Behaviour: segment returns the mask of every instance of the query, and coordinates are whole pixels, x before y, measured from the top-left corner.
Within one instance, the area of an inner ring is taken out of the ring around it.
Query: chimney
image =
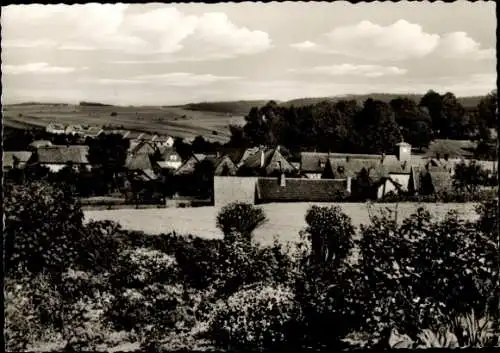
[[[436,153],[436,158],[439,162],[440,158],[440,153]]]
[[[277,145],[276,150],[277,151],[279,152],[280,150],[280,145]]]
[[[449,154],[445,154],[444,157],[445,161],[448,161],[449,157]]]
[[[385,153],[382,153],[380,161],[381,164],[384,163],[385,157]]]
[[[350,156],[346,156],[346,162],[349,163],[350,161]]]
[[[265,150],[261,149],[260,154],[261,154],[260,163],[261,168],[265,167],[264,166],[264,151]]]
[[[281,172],[280,177],[280,185],[281,187],[285,187],[286,185],[286,177],[284,172]]]
[[[351,176],[348,176],[347,179],[346,191],[350,194],[351,192],[351,183],[352,179]]]
[[[401,161],[409,161],[411,158],[411,145],[403,141],[401,143],[397,144],[398,148],[398,159]]]

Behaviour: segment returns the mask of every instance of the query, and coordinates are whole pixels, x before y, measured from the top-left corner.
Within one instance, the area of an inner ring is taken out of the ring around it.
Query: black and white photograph
[[[402,1],[396,2],[238,2],[15,4],[1,6],[2,186],[5,350],[10,352],[85,351],[117,352],[222,351],[345,351],[364,349],[500,348],[500,254],[498,164],[497,22],[495,1]]]

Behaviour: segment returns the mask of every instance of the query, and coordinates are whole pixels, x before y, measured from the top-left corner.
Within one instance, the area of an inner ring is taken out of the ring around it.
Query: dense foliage
[[[238,202],[224,206],[217,217],[217,226],[223,233],[225,237],[231,237],[235,236],[240,238],[245,241],[250,242],[253,231],[266,222],[267,220],[262,208],[255,207],[249,204]]]
[[[499,344],[500,284],[499,278],[498,199],[492,199],[478,207],[479,222],[463,221],[452,212],[444,220],[436,220],[423,208],[400,223],[390,214],[376,215],[357,232],[350,219],[339,208],[312,206],[305,215],[306,227],[298,244],[291,248],[277,241],[269,247],[254,242],[252,232],[266,216],[261,209],[250,205],[232,204],[219,213],[220,227],[228,232],[221,240],[171,234],[156,236],[126,231],[113,222],[82,223],[81,210],[68,191],[36,183],[6,189],[6,242],[19,245],[6,247],[6,257],[9,265],[5,283],[5,312],[7,349],[20,351],[30,349],[35,351],[148,349],[161,350],[214,348],[231,350],[302,349],[330,349],[377,344],[385,348],[446,347],[485,347]],[[36,267],[32,259],[39,259],[41,265]],[[251,222],[240,222],[250,216]]]
[[[412,145],[421,148],[426,147],[433,138],[466,139],[479,139],[487,141],[489,137],[489,128],[495,128],[496,91],[482,99],[475,109],[466,109],[452,93],[440,94],[431,90],[417,102],[407,97],[394,98],[388,103],[381,100],[368,98],[361,106],[356,100],[324,100],[299,106],[289,105],[280,105],[272,101],[260,107],[253,107],[245,117],[246,123],[243,127],[232,126],[230,145],[240,147],[252,145],[274,145],[279,144],[294,150],[313,150],[358,153],[392,152],[393,147],[402,137]]]

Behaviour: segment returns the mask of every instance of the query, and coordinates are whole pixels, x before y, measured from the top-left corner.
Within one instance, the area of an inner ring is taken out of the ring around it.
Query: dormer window
[[[325,162],[321,160],[320,159],[319,164],[320,168],[324,168],[325,166]]]

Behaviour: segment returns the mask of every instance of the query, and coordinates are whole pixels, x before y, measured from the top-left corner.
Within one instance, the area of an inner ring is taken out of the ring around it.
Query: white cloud
[[[191,87],[204,86],[225,81],[234,81],[240,79],[240,77],[226,76],[218,76],[210,74],[198,74],[183,72],[171,72],[173,73],[139,75],[127,78],[94,78],[88,77],[79,79],[78,82],[105,85],[143,85],[144,87],[153,86]]]
[[[310,41],[303,41],[305,42],[295,43],[290,45],[290,46],[299,50],[310,50],[317,47],[317,44]]]
[[[496,54],[495,48],[481,49],[480,44],[470,37],[464,32],[452,32],[444,35],[440,41],[437,52],[444,57],[453,58],[467,58],[476,60],[489,59],[494,59]]]
[[[367,65],[341,64],[340,65],[318,66],[301,69],[291,69],[288,71],[309,74],[320,74],[336,76],[356,76],[373,78],[385,76],[398,76],[406,74],[408,70],[393,66]]]
[[[108,4],[104,5],[94,3],[82,5],[7,6],[2,14],[3,47],[40,47],[64,50],[111,50],[125,53],[142,54],[183,54],[178,57],[195,58],[199,60],[224,58],[259,53],[272,47],[268,33],[237,26],[223,13],[206,13],[200,16],[188,15],[173,7],[160,8],[141,13],[127,13],[129,6],[124,4]]]
[[[194,87],[202,85],[209,85],[217,82],[226,81],[231,81],[240,79],[240,77],[226,76],[218,76],[210,74],[197,74],[181,72],[177,72],[173,73],[169,73],[157,75],[143,75],[135,76],[134,79],[136,79],[151,83],[156,84],[167,86],[188,87]]]
[[[325,34],[319,39],[317,44],[309,41],[291,45],[297,49],[302,50],[316,51],[374,60],[402,60],[414,57],[422,57],[433,51],[437,46],[439,42],[439,35],[435,34],[430,34],[423,31],[420,25],[410,23],[404,20],[400,20],[390,25],[383,26],[367,21],[363,21],[355,25],[337,27],[330,32]]]
[[[442,36],[425,32],[420,25],[410,23],[404,20],[400,20],[390,25],[382,26],[366,20],[354,25],[338,27],[325,34],[315,42],[308,41],[292,44],[291,47],[301,51],[318,52],[342,55],[376,61],[391,60],[404,60],[414,58],[421,58],[434,53],[440,56],[455,59],[471,59],[478,60],[495,58],[495,48],[481,49],[479,44],[465,32],[452,32]]]
[[[76,71],[78,69],[71,67],[66,67],[52,66],[47,63],[43,62],[37,63],[32,63],[20,65],[2,65],[2,72],[9,75],[34,74],[66,74],[71,73]],[[83,70],[88,68],[82,68]]]

